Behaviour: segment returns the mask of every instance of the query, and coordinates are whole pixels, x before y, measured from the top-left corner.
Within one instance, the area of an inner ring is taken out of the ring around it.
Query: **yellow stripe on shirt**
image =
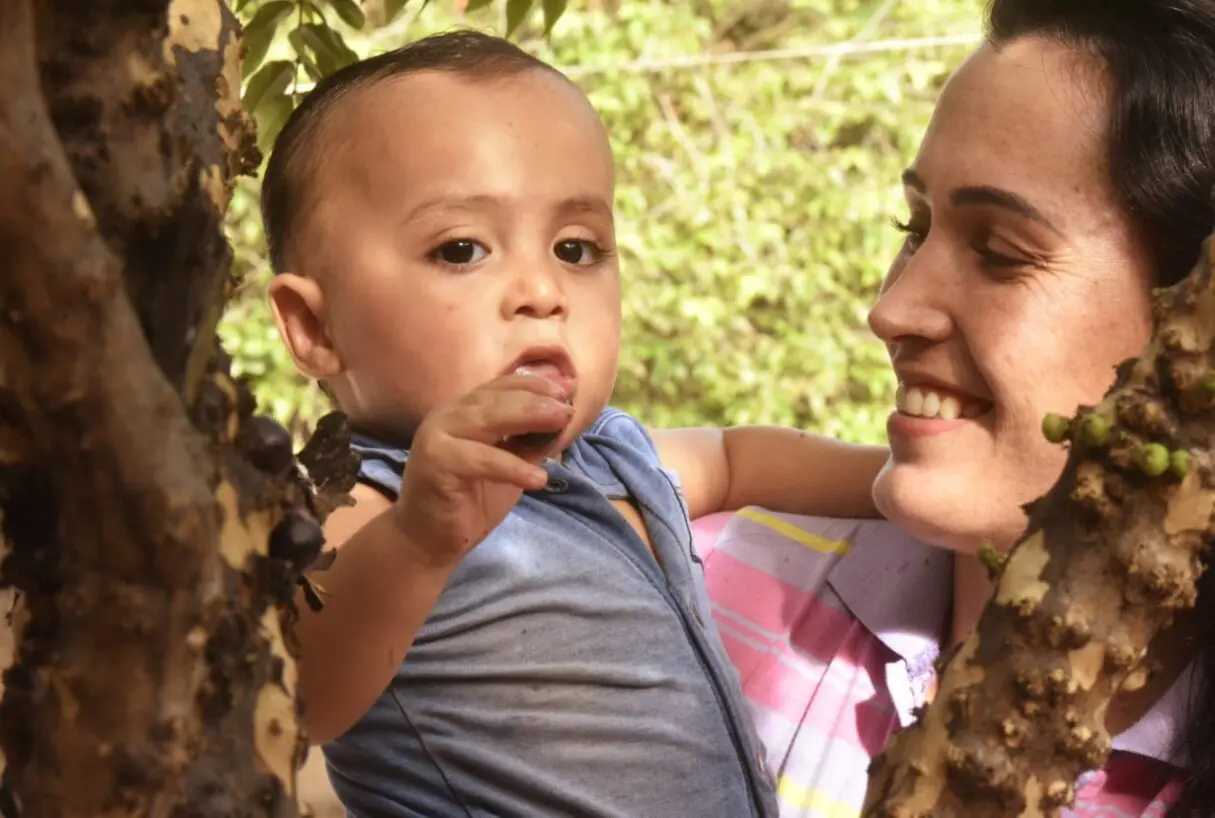
[[[782,802],[797,809],[812,811],[813,818],[859,818],[859,810],[848,804],[837,800],[820,790],[806,787],[785,776],[781,776],[777,788],[778,796]]]
[[[851,547],[851,543],[846,540],[833,541],[806,531],[775,516],[750,508],[745,508],[737,512],[738,515],[772,530],[813,550],[829,555],[846,553]]]

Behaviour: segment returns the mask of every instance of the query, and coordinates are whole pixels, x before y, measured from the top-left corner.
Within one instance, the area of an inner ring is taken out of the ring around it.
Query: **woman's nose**
[[[886,344],[909,338],[919,338],[931,341],[943,341],[950,335],[952,328],[947,296],[948,286],[927,264],[929,260],[918,254],[893,267],[878,298],[868,315],[868,323],[873,332]]]

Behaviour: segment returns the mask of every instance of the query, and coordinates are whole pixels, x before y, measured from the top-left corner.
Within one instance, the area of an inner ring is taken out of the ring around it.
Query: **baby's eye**
[[[434,261],[453,266],[464,266],[478,262],[488,255],[488,251],[481,243],[468,239],[456,239],[443,244],[431,251],[430,257]]]
[[[554,254],[558,259],[567,264],[584,266],[595,263],[603,254],[602,250],[597,244],[590,240],[574,239],[559,241],[554,247]]]

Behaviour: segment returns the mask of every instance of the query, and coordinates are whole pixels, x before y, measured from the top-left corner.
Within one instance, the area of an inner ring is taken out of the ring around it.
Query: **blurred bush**
[[[540,2],[513,35],[525,47],[566,70],[585,89],[609,128],[618,164],[618,235],[624,279],[624,346],[614,402],[654,426],[778,422],[860,441],[881,440],[894,388],[883,350],[866,328],[865,316],[900,240],[889,221],[903,213],[899,173],[912,158],[942,81],[972,45],[915,43],[901,47],[889,41],[978,34],[981,7],[977,0],[696,0],[574,0],[546,40]],[[257,207],[257,180],[241,180],[228,220],[241,284],[220,329],[227,348],[269,412],[301,434],[329,405],[317,388],[296,375],[275,330],[264,296],[269,270]],[[350,53],[335,50],[331,64],[392,48],[419,36],[458,25],[505,31],[507,3],[474,2],[468,14],[443,4],[408,4],[386,25],[334,13],[323,20]],[[299,61],[300,39],[283,26],[265,52],[267,61]],[[285,104],[268,98],[254,111],[269,136],[281,123]],[[269,3],[245,3],[240,13],[248,20]],[[815,52],[820,44],[842,44],[849,54]],[[384,10],[370,2],[368,19]]]

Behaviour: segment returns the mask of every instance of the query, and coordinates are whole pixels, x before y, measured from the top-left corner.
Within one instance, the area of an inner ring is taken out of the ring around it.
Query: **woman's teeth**
[[[981,413],[981,407],[961,400],[953,395],[943,395],[934,391],[918,387],[905,387],[900,384],[896,397],[897,408],[900,413],[907,415],[926,418],[937,418],[945,420],[954,420],[961,417],[972,418]]]

